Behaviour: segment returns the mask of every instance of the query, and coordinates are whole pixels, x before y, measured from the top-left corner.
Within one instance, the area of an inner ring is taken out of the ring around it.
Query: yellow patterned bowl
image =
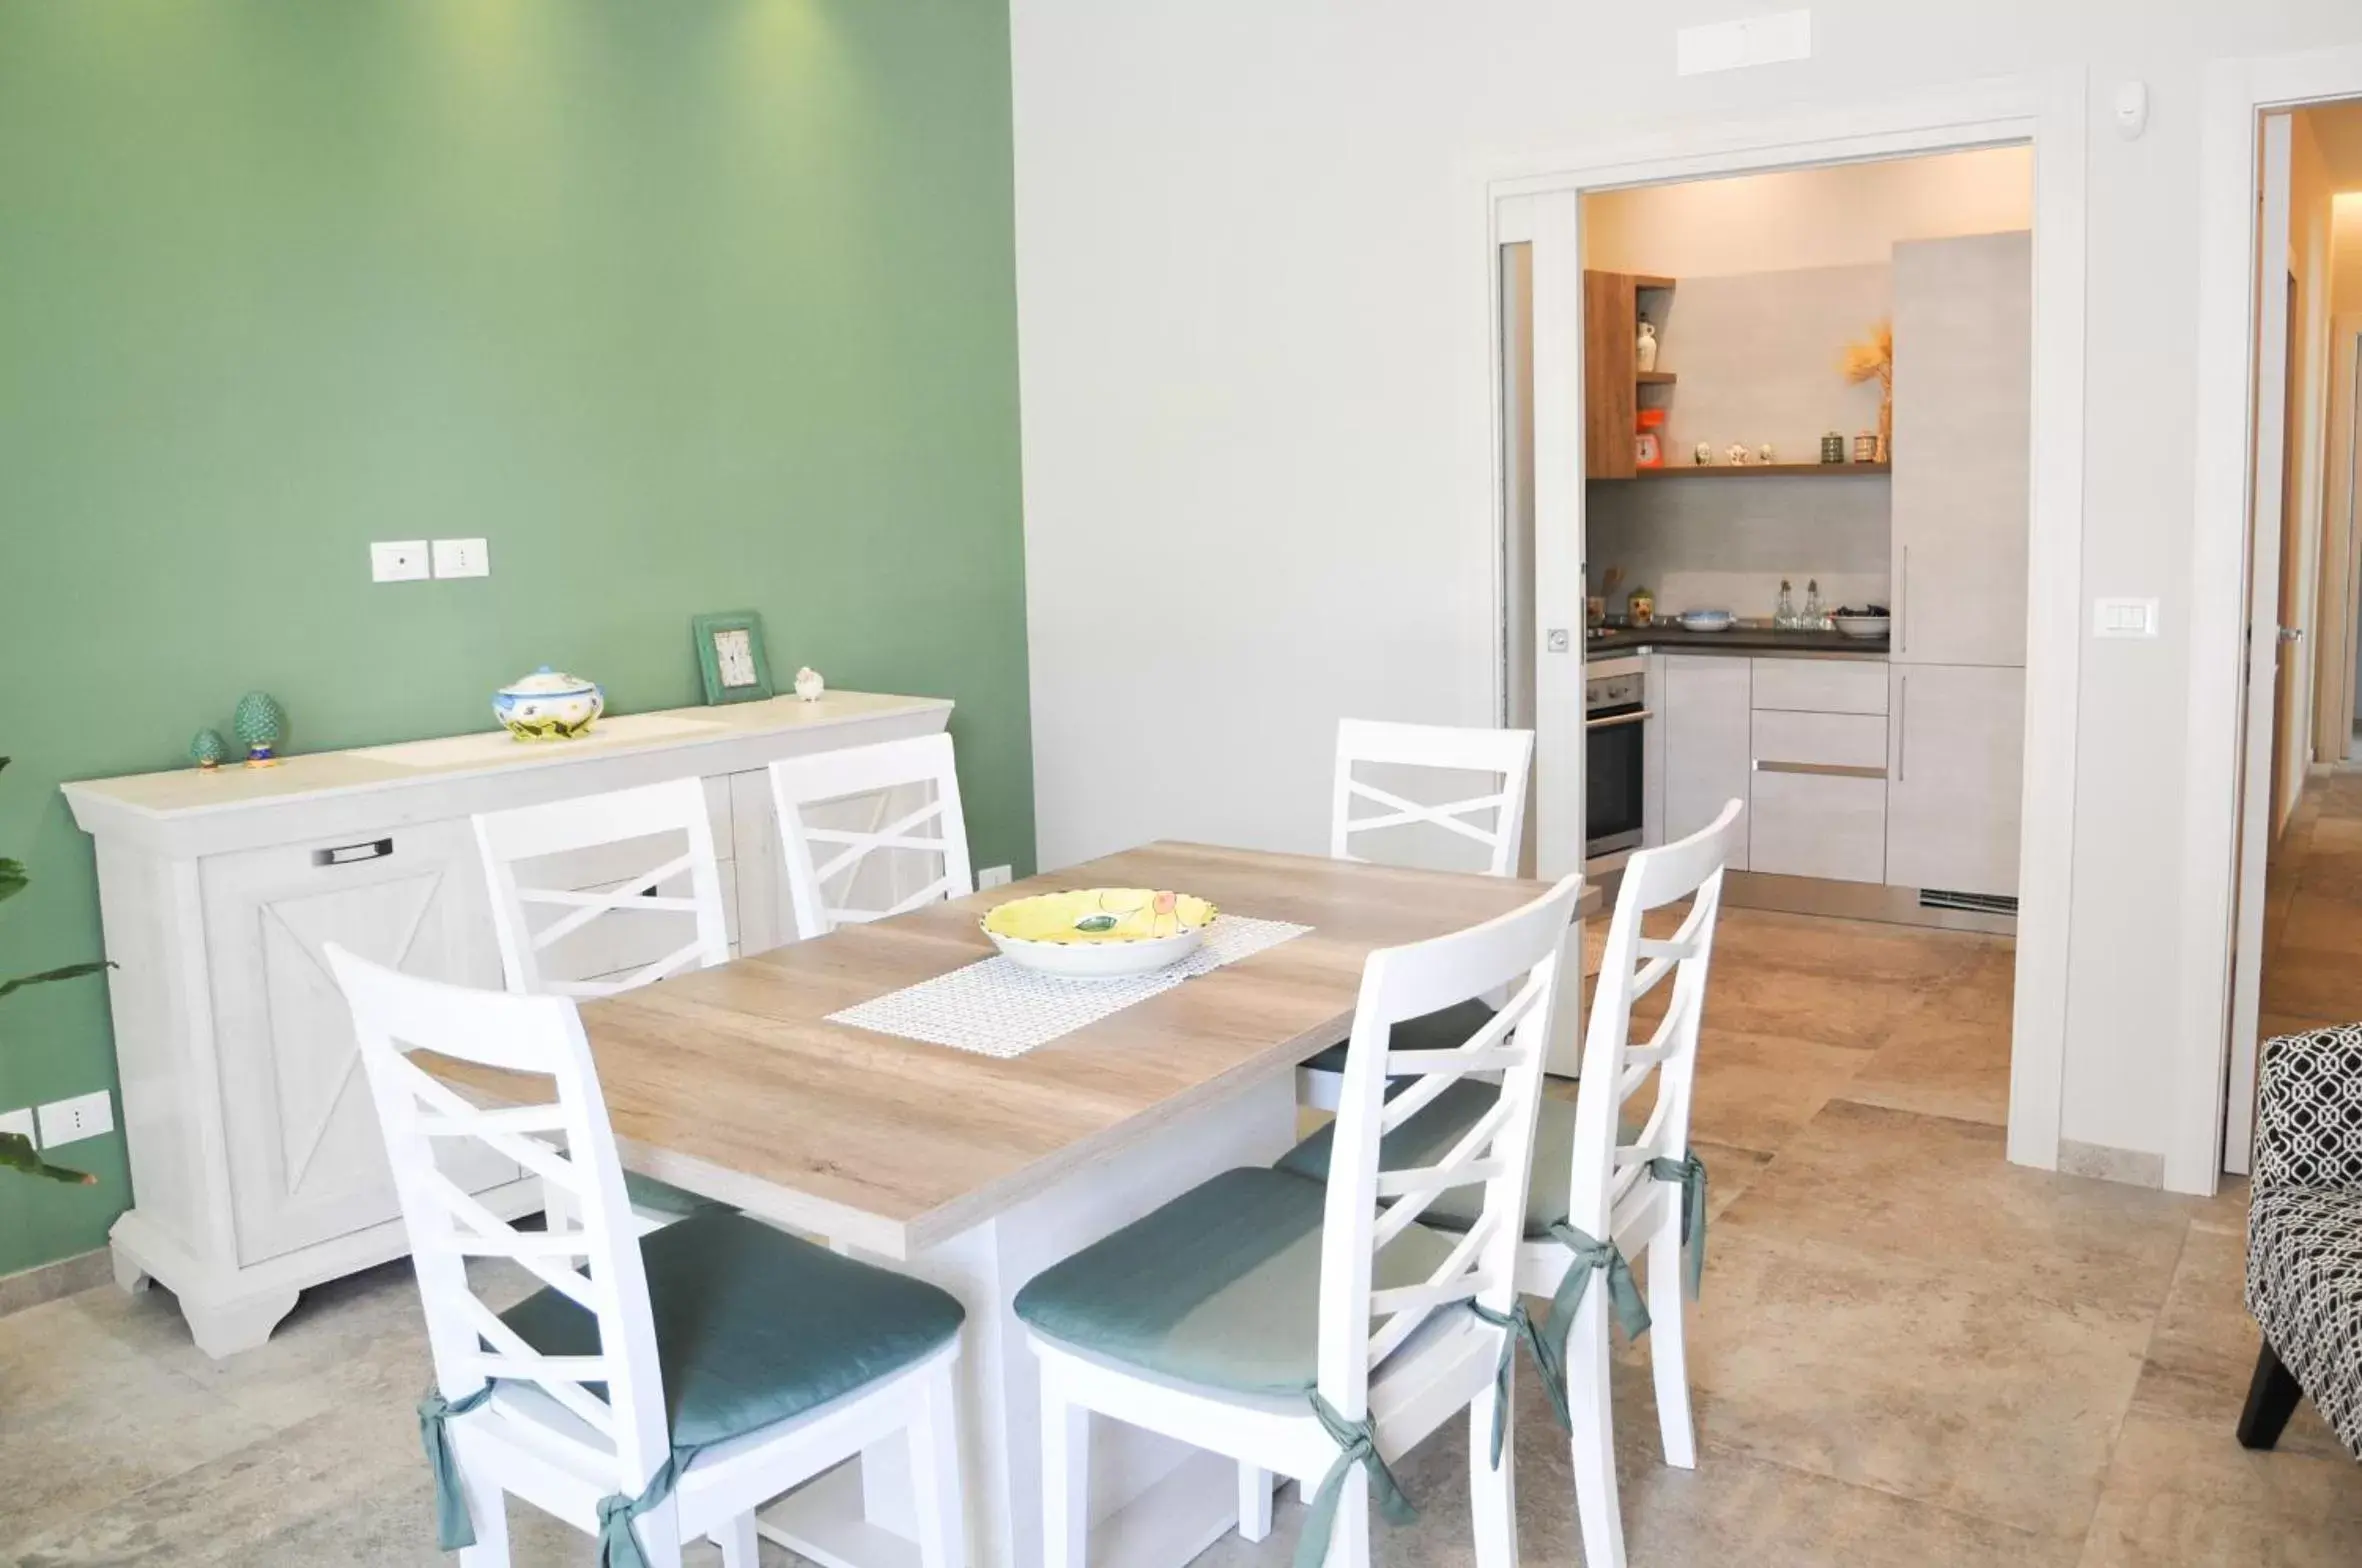
[[[992,909],[980,922],[984,931],[1007,957],[1041,972],[1079,978],[1111,978],[1151,972],[1185,958],[1199,946],[1218,912],[1210,902],[1190,895],[1147,889],[1085,889],[1020,898]]]

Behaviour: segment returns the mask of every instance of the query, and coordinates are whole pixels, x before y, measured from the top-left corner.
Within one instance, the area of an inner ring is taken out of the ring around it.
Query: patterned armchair
[[[2273,1039],[2263,1049],[2248,1234],[2246,1301],[2265,1338],[2237,1435],[2250,1449],[2274,1446],[2300,1395],[2307,1395],[2350,1452],[2362,1458],[2362,1024]]]

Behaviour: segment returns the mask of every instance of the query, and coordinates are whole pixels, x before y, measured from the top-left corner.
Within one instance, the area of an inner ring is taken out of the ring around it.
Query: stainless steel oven
[[[1592,859],[1640,847],[1643,841],[1645,785],[1645,724],[1652,715],[1646,706],[1645,661],[1635,658],[1596,661],[1586,669],[1585,712],[1587,755],[1586,859]]]

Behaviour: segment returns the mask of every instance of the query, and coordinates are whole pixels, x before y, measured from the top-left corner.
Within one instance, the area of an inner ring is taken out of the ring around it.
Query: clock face
[[[747,687],[758,683],[749,630],[742,628],[717,631],[714,635],[714,645],[720,681],[725,688]]]

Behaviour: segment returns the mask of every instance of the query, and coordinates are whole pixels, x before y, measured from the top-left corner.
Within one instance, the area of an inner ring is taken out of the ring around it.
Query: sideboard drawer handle
[[[333,866],[354,864],[389,856],[393,851],[393,840],[389,837],[358,843],[315,850],[312,855],[313,863],[318,866]]]

